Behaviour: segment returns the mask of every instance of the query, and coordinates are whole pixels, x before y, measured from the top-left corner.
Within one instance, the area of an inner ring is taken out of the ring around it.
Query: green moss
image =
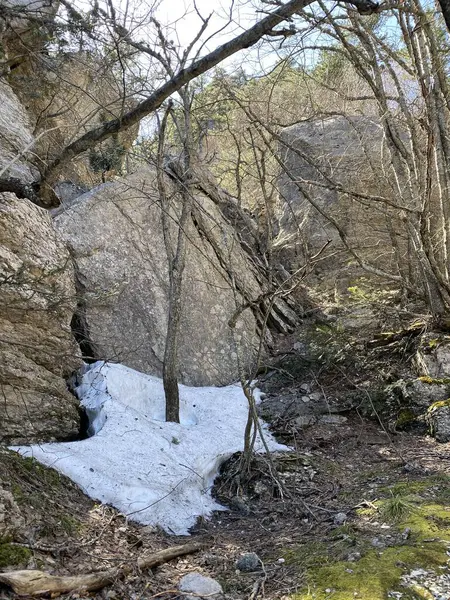
[[[11,543],[0,542],[0,568],[19,565],[25,565],[28,561],[31,556],[30,550],[21,546],[11,544]]]
[[[438,503],[419,503],[424,500],[417,496],[411,496],[413,485],[401,482],[396,486],[399,493],[408,490],[409,495],[392,497],[403,506],[398,516],[398,528],[400,532],[408,528],[411,536],[403,543],[380,551],[372,548],[368,543],[357,539],[358,531],[354,530],[356,537],[345,535],[341,551],[347,543],[346,552],[339,552],[336,542],[307,544],[303,545],[293,560],[294,550],[290,554],[290,564],[299,564],[305,573],[305,586],[303,591],[291,596],[291,600],[351,600],[356,597],[373,600],[387,600],[390,589],[402,592],[404,600],[427,600],[427,592],[424,588],[408,589],[401,586],[401,576],[416,568],[437,569],[448,564],[447,550],[450,543],[450,509]],[[341,559],[350,552],[352,547],[359,550],[363,557],[354,563]],[[418,491],[423,491],[430,487],[430,482],[422,481],[416,485]],[[393,498],[379,502],[380,509],[388,502]],[[411,503],[407,511],[403,511],[404,503]]]
[[[397,418],[395,425],[396,429],[402,429],[415,422],[416,416],[411,409],[405,408],[407,409],[403,409],[398,413]]]
[[[450,407],[450,397],[449,399],[438,401],[430,405],[427,412],[431,413],[441,408],[446,407]]]
[[[422,376],[418,378],[419,381],[432,385],[445,385],[450,384],[450,378],[433,378],[429,376]]]
[[[386,600],[388,591],[394,589],[406,592],[399,584],[400,577],[411,568],[439,566],[446,563],[445,552],[429,552],[428,546],[426,549],[406,546],[388,548],[381,553],[375,550],[370,551],[356,563],[350,562],[338,562],[334,564],[322,566],[309,573],[307,590],[291,597],[296,600],[324,600],[331,597],[335,600],[350,600],[356,597],[373,600]],[[325,590],[333,590],[332,595]],[[410,593],[410,598],[415,598]]]

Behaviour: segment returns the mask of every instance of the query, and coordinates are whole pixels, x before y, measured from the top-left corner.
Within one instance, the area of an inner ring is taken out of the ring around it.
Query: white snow
[[[165,404],[162,380],[135,371],[122,365],[98,362],[85,367],[81,383],[76,391],[90,418],[92,437],[82,441],[33,445],[13,448],[25,456],[32,456],[40,462],[65,474],[80,486],[91,498],[112,505],[131,519],[147,525],[159,525],[169,533],[186,535],[199,516],[209,516],[212,510],[224,510],[212,497],[210,491],[221,464],[235,452],[243,449],[243,434],[247,416],[247,401],[240,386],[194,388],[180,385],[180,424],[165,422]],[[277,443],[263,424],[266,441],[271,451],[284,451],[288,448]],[[255,450],[262,451],[262,442],[258,439]],[[259,398],[259,392],[255,389],[255,397]]]

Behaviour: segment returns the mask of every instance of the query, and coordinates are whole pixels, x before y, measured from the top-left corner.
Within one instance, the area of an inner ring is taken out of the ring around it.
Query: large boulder
[[[117,181],[104,184],[82,196],[68,208],[55,217],[56,228],[69,245],[76,263],[80,302],[78,313],[79,334],[82,346],[93,358],[117,361],[144,372],[161,376],[164,353],[169,299],[168,262],[161,224],[161,213],[155,172],[149,168]],[[184,383],[192,385],[226,384],[238,378],[237,353],[240,353],[243,369],[253,365],[258,348],[260,323],[251,302],[260,299],[262,291],[255,266],[242,248],[233,229],[210,198],[199,192],[196,197],[193,218],[185,230],[188,241],[182,305],[181,331],[179,343],[179,377]],[[169,195],[174,201],[171,223],[176,223],[181,203],[173,187]],[[233,331],[228,323],[239,307],[246,303],[250,306],[239,314]],[[272,311],[273,320],[284,319],[282,306],[279,311]],[[235,292],[231,284],[233,277]]]
[[[71,333],[70,324],[76,302],[75,297],[73,268],[67,249],[57,235],[47,213],[27,200],[19,200],[13,193],[0,194],[0,303],[2,307],[0,318],[0,384],[2,400],[0,404],[0,443],[19,444],[74,438],[80,430],[76,399],[67,391],[65,378],[81,364],[79,352]]]
[[[286,172],[281,175],[279,182],[282,199],[279,221],[281,230],[280,237],[286,240],[289,251],[288,259],[294,269],[306,261],[328,243],[327,249],[316,266],[316,272],[326,277],[331,288],[334,284],[348,286],[345,273],[353,277],[364,273],[343,242],[344,237],[349,246],[356,251],[360,258],[380,269],[395,270],[393,241],[403,230],[398,211],[391,208],[385,203],[367,196],[395,198],[394,179],[389,177],[389,152],[386,146],[383,125],[377,118],[334,116],[326,118],[306,121],[284,129],[279,150]]]

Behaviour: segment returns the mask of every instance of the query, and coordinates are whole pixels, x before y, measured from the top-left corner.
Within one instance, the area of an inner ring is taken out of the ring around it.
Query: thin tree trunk
[[[169,255],[169,279],[170,283],[168,325],[164,358],[163,375],[163,381],[166,403],[166,421],[179,422],[180,404],[177,371],[178,373],[178,347],[182,309],[183,276],[186,262],[187,230],[190,224],[194,197],[191,182],[192,178],[191,159],[193,150],[192,143],[191,110],[188,90],[181,90],[180,95],[183,102],[184,121],[183,134],[183,162],[184,172],[180,183],[181,189],[182,208],[178,226],[177,248],[172,260]]]

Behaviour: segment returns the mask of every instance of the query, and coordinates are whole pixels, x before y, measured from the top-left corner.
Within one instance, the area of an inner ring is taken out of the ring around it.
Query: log
[[[55,576],[40,570],[22,570],[0,573],[0,582],[10,587],[18,596],[38,596],[48,594],[56,594],[77,591],[96,591],[131,573],[135,567],[141,570],[150,569],[170,561],[178,557],[194,553],[207,547],[206,543],[194,542],[182,545],[170,547],[139,559],[135,563],[96,572],[73,576]]]

